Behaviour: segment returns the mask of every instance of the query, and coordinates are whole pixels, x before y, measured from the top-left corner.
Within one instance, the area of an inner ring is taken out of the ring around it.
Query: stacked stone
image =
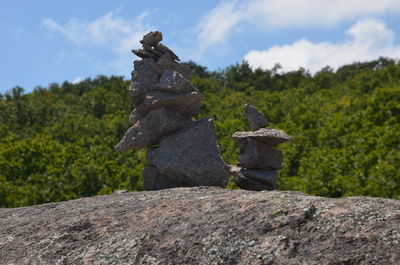
[[[207,118],[196,122],[190,118],[200,112],[202,96],[198,90],[191,86],[190,79],[191,70],[187,67],[178,63],[179,59],[177,55],[164,45],[160,43],[162,36],[161,32],[155,31],[145,35],[141,41],[142,49],[131,51],[143,59],[135,61],[130,92],[130,96],[135,107],[130,116],[130,122],[133,126],[129,128],[122,139],[114,148],[118,151],[125,151],[142,147],[149,147],[147,154],[148,165],[143,170],[144,189],[151,190],[184,186],[224,186],[229,176],[229,169],[220,156],[215,137],[215,131],[212,121]]]
[[[244,189],[255,190],[272,190],[276,188],[276,182],[278,174],[278,170],[281,169],[282,159],[282,154],[280,150],[275,149],[279,144],[292,140],[284,131],[268,128],[264,128],[268,123],[263,113],[251,105],[246,104],[244,108],[245,115],[249,122],[252,131],[248,132],[235,132],[231,137],[239,143],[240,151],[238,166],[231,167],[231,171],[236,177],[235,181],[237,186]]]

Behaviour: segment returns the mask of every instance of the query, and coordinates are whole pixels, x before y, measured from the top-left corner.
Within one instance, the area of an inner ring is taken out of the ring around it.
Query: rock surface
[[[232,136],[232,138],[239,142],[244,139],[248,138],[260,142],[267,144],[272,147],[274,147],[280,144],[291,140],[290,136],[284,132],[285,131],[275,129],[267,128],[262,128],[256,131],[246,132],[235,132]]]
[[[215,130],[212,121],[206,118],[195,122],[188,128],[162,138],[157,148],[150,148],[147,154],[147,158],[149,165],[156,166],[159,172],[163,175],[168,176],[177,186],[212,186],[212,185],[224,187],[229,179],[229,168],[220,156],[218,147],[216,143]]]
[[[159,107],[166,107],[183,115],[189,117],[199,114],[201,109],[202,97],[200,93],[194,92],[179,94],[157,91],[153,91],[148,93],[139,105],[133,111],[130,116],[130,123],[135,124],[139,120],[145,116],[150,110],[155,109]]]
[[[244,139],[240,141],[240,155],[238,163],[238,166],[247,168],[270,169],[281,169],[282,159],[282,153],[280,150],[274,149],[267,145],[250,139]]]
[[[253,106],[249,104],[245,104],[244,108],[244,112],[247,119],[252,130],[255,131],[264,127],[268,124],[268,122],[264,114],[258,110],[258,109]]]
[[[145,147],[154,144],[158,143],[159,139],[164,136],[168,135],[180,129],[184,128],[184,126],[192,120],[168,109],[169,108],[161,107],[151,111],[143,118],[135,123],[125,134],[119,143],[113,148],[117,151],[125,151],[136,148]]]
[[[0,264],[112,264],[170,264],[176,265],[199,264],[225,264],[234,265],[262,264],[293,265],[298,264],[317,265],[360,264],[391,265],[400,264],[400,201],[379,198],[355,197],[332,199],[308,196],[298,192],[260,192],[203,187],[116,194],[13,209],[0,209]]]

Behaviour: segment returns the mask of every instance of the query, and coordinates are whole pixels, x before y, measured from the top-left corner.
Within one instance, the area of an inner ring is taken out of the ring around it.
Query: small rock
[[[247,138],[260,142],[267,144],[270,146],[274,147],[279,145],[280,144],[291,140],[290,136],[283,131],[281,130],[266,128],[262,128],[256,131],[246,132],[235,132],[232,136],[232,138],[238,142],[242,140]]]
[[[252,130],[255,131],[259,129],[264,128],[268,123],[268,122],[264,114],[256,108],[253,106],[249,104],[245,104],[244,108],[244,112],[246,117],[247,118],[249,123]]]
[[[156,70],[159,76],[163,74],[165,70],[169,69],[177,72],[184,76],[187,80],[190,80],[191,74],[191,70],[188,66],[184,65],[180,65],[180,64],[173,60],[169,54],[164,54],[164,55],[160,57],[158,61],[156,63]]]
[[[190,82],[179,73],[175,71],[168,69],[166,70],[165,70],[159,81],[158,85],[157,86],[157,90],[176,93],[182,93],[191,92],[195,90],[191,85]]]
[[[127,151],[131,149],[136,148],[144,147],[149,145],[158,143],[159,139],[178,130],[183,128],[190,120],[190,119],[179,114],[164,107],[162,107],[150,111],[145,117],[135,123],[132,127],[128,129],[121,141],[113,148],[117,151]]]
[[[192,125],[183,130],[162,138],[158,147],[149,149],[147,156],[148,163],[157,167],[160,173],[169,177],[176,183],[181,183],[190,186],[216,186],[225,187],[229,177],[229,168],[220,156],[219,150],[216,143],[215,130],[212,121],[207,118],[192,123]]]
[[[278,172],[275,170],[264,170],[250,169],[246,169],[235,166],[231,166],[230,169],[231,174],[243,180],[243,176],[244,177],[253,181],[254,182],[263,184],[267,186],[271,189],[275,189],[277,177],[278,177]]]
[[[152,31],[148,33],[147,33],[140,42],[145,49],[156,46],[158,43],[162,41],[163,37],[161,32],[157,31]]]
[[[248,138],[242,140],[239,142],[240,148],[240,156],[238,166],[246,168],[265,169],[281,169],[282,159],[282,151],[271,148],[269,145],[258,142]]]
[[[139,120],[145,116],[150,110],[160,107],[167,107],[172,110],[176,111],[184,116],[191,117],[198,114],[200,112],[202,97],[200,93],[196,92],[187,93],[179,94],[157,91],[153,91],[146,94],[142,101],[134,110],[131,114],[130,119],[131,124],[135,124]]]
[[[236,177],[235,182],[236,186],[242,189],[249,190],[257,191],[268,190],[274,190],[274,186],[266,185],[260,182],[255,181],[246,177],[243,175],[240,174]]]
[[[166,46],[160,43],[158,45],[154,47],[154,49],[159,51],[163,54],[168,54],[173,60],[180,61],[179,57],[171,50]]]

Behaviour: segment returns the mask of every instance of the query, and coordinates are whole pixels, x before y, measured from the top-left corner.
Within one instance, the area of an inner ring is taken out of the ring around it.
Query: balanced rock
[[[160,79],[156,89],[162,91],[171,92],[180,94],[181,93],[185,93],[194,91],[196,90],[192,87],[190,83],[184,76],[177,72],[169,69],[166,69]]]
[[[156,166],[159,172],[163,175],[167,176],[180,186],[182,185],[193,186],[216,186],[225,187],[229,178],[229,168],[220,156],[219,150],[216,143],[215,130],[212,121],[207,118],[192,123],[188,128],[162,138],[157,148],[149,148],[147,158],[149,165]]]
[[[238,163],[238,166],[246,168],[267,169],[281,169],[282,159],[282,152],[279,150],[271,148],[269,145],[258,142],[248,138],[242,140],[239,142],[240,148],[240,155]]]
[[[151,58],[146,58],[146,59],[134,61],[134,70],[132,73],[132,81],[130,93],[131,99],[134,104],[139,104],[144,97],[145,94],[153,90],[156,86],[158,82],[158,76],[156,72],[154,60]]]
[[[268,123],[267,119],[266,119],[265,115],[256,108],[253,106],[249,104],[245,104],[244,108],[244,112],[246,117],[247,118],[249,123],[252,130],[255,131],[259,129],[264,128]]]
[[[159,58],[155,65],[156,66],[156,70],[159,76],[161,76],[164,72],[164,71],[169,69],[177,72],[184,76],[187,80],[190,80],[191,74],[191,69],[185,65],[178,64],[169,54],[165,54]]]
[[[286,133],[284,131],[275,129],[267,128],[262,128],[260,129],[255,131],[247,132],[235,132],[232,136],[232,138],[239,142],[244,139],[248,138],[260,142],[267,144],[270,146],[274,147],[279,145],[280,144],[291,140],[290,136]]]
[[[145,50],[155,46],[160,42],[162,41],[163,37],[161,32],[157,31],[152,31],[148,33],[147,33],[140,42]]]
[[[154,91],[147,93],[141,103],[135,108],[130,117],[131,124],[134,124],[143,117],[151,110],[160,107],[166,107],[179,113],[185,116],[189,117],[197,115],[200,111],[201,106],[202,98],[201,94],[197,92],[193,92],[180,94],[171,93],[159,91]]]
[[[162,107],[150,111],[146,116],[135,123],[132,127],[128,129],[124,136],[121,140],[115,147],[115,151],[126,151],[135,148],[143,147],[158,143],[159,139],[163,136],[165,136],[183,128],[190,120],[190,119],[179,114],[164,107]]]
[[[275,188],[278,175],[278,170],[271,170],[251,169],[247,169],[235,166],[231,166],[230,171],[236,178],[236,184],[241,183],[243,185],[238,187],[249,185],[254,186],[260,187],[258,188],[264,187],[268,190],[276,189]],[[244,189],[250,189],[249,187]],[[259,184],[258,186],[255,184]]]

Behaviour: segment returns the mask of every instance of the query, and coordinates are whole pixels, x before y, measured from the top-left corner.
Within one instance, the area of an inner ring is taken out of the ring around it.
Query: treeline
[[[384,57],[374,61],[347,65],[336,70],[326,67],[314,75],[302,69],[293,72],[281,73],[279,65],[269,70],[253,69],[245,62],[217,71],[209,71],[205,68],[192,62],[187,63],[193,70],[192,83],[204,93],[204,104],[202,112],[197,118],[208,116],[214,119],[222,155],[227,163],[235,164],[239,154],[238,147],[230,137],[235,131],[250,130],[241,109],[245,103],[253,104],[265,113],[273,128],[283,129],[293,137],[293,141],[282,145],[284,164],[279,181],[279,190],[297,190],[310,194],[332,197],[359,195],[377,196],[400,199],[400,90],[400,66],[398,62]],[[94,79],[87,79],[77,84],[67,82],[37,88],[27,95],[21,87],[15,87],[11,91],[0,96],[0,207],[15,207],[110,193],[115,189],[142,190],[141,172],[145,162],[145,150],[135,150],[124,153],[114,152],[113,148],[129,126],[128,119],[132,106],[128,97],[129,82],[120,77],[99,76]]]

